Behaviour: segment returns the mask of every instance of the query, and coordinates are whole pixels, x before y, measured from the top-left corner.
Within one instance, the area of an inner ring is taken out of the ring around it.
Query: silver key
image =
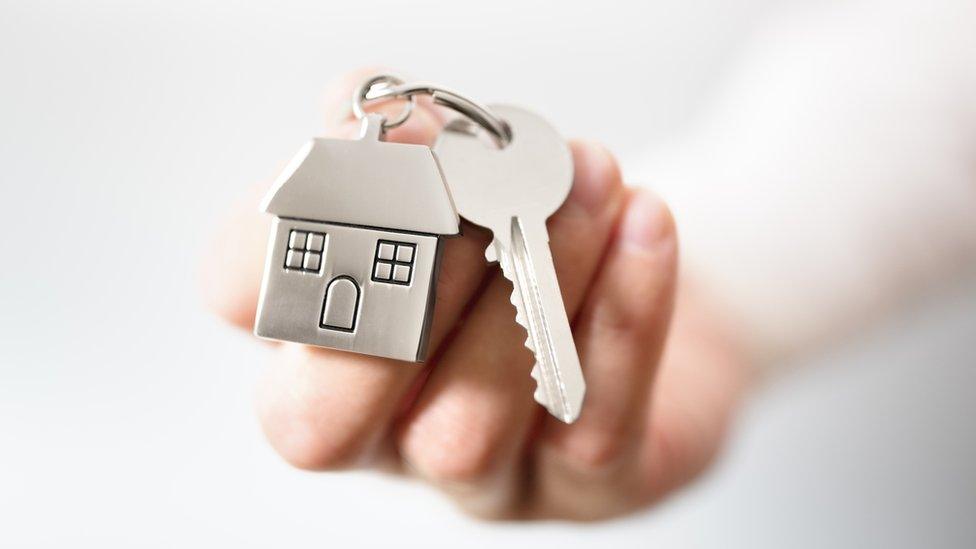
[[[512,141],[501,149],[487,143],[472,130],[472,124],[465,120],[458,120],[448,125],[440,136],[434,148],[459,213],[463,218],[493,231],[493,242],[485,254],[489,261],[498,261],[505,275],[513,284],[512,302],[516,308],[516,319],[528,332],[527,347],[535,353],[536,364],[530,375],[538,381],[534,398],[553,415],[566,423],[573,423],[579,416],[585,391],[585,385],[576,348],[559,288],[548,243],[546,220],[565,200],[572,186],[573,164],[569,149],[555,130],[539,117],[527,111],[511,106],[493,106],[492,110],[507,121],[512,131]]]

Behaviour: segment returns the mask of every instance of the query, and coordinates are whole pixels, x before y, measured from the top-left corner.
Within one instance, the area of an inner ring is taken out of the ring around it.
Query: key
[[[485,254],[489,262],[498,261],[504,274],[513,284],[512,302],[516,309],[516,321],[526,329],[528,336],[525,344],[535,355],[536,363],[531,373],[537,384],[534,398],[554,416],[566,423],[573,423],[579,416],[585,391],[585,383],[549,248],[546,221],[565,200],[572,186],[573,164],[569,149],[558,133],[541,118],[522,109],[509,106],[495,106],[491,109],[510,125],[512,140],[504,149],[487,142],[468,120],[459,119],[446,126],[434,148],[459,214],[469,221],[493,231],[493,241]]]

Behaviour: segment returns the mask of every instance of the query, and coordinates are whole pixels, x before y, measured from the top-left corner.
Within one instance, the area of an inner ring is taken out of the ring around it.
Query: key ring
[[[389,92],[391,85],[401,85],[405,81],[393,75],[379,74],[365,81],[354,90],[352,105],[353,111],[356,117],[361,120],[367,116],[363,104],[367,101],[383,99],[395,99],[401,96],[395,96]],[[384,117],[382,124],[382,132],[402,125],[412,113],[415,103],[415,96],[402,96],[407,102],[403,110],[396,118],[389,120]],[[375,87],[380,89],[384,94],[371,93]]]
[[[388,99],[404,99],[408,101],[402,112],[395,119],[383,121],[382,126],[384,131],[403,125],[412,113],[417,95],[429,95],[435,104],[449,108],[466,117],[486,130],[500,148],[509,144],[512,138],[511,131],[507,123],[482,105],[454,91],[429,83],[406,83],[401,79],[392,75],[377,75],[365,81],[353,93],[353,110],[358,119],[363,119],[366,115],[364,102]]]

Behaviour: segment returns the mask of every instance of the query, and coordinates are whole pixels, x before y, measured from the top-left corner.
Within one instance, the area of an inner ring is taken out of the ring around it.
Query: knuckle
[[[614,470],[626,457],[634,442],[627,437],[618,436],[614,433],[590,431],[584,436],[574,436],[557,443],[557,450],[563,457],[563,461],[575,470],[585,474],[596,474],[610,470]]]
[[[291,465],[299,469],[317,471],[346,469],[355,465],[364,451],[364,444],[361,437],[351,435],[337,436],[333,433],[324,432],[305,422],[293,422],[284,428],[265,428],[266,435],[271,445],[282,458]]]
[[[491,475],[493,458],[491,451],[482,444],[458,444],[453,446],[443,447],[438,451],[430,452],[426,455],[422,468],[425,476],[436,483],[450,483],[475,484]]]
[[[355,466],[361,461],[373,439],[368,422],[353,418],[341,424],[328,422],[314,406],[288,395],[270,401],[259,399],[258,414],[263,431],[271,446],[287,462],[298,469],[318,471],[346,469]]]
[[[601,303],[600,306],[594,307],[586,319],[592,333],[596,334],[605,341],[617,343],[622,342],[629,342],[642,331],[637,328],[643,321],[644,314],[638,311],[630,312],[626,305],[622,306],[612,303]]]
[[[477,484],[491,477],[498,468],[501,444],[498,436],[492,431],[479,428],[476,423],[469,423],[466,428],[463,421],[452,421],[448,425],[438,424],[436,420],[426,422],[425,418],[413,423],[402,440],[401,445],[405,458],[412,468],[422,477],[436,484]]]
[[[670,308],[670,295],[656,295],[645,298],[639,295],[628,296],[610,295],[599,303],[595,304],[584,312],[583,321],[590,335],[618,349],[618,359],[624,364],[636,361],[635,356],[624,354],[628,352],[639,353],[659,343],[659,338],[664,336],[661,331],[666,325],[666,318],[661,318],[657,312],[664,308]]]

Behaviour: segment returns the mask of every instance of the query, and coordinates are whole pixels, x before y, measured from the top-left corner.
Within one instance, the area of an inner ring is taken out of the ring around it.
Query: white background
[[[0,547],[351,547],[356,546],[495,547],[972,547],[976,542],[976,435],[972,429],[976,295],[972,285],[949,290],[843,348],[825,352],[756,394],[738,421],[730,447],[716,469],[696,486],[649,512],[605,524],[483,524],[464,518],[439,496],[418,485],[363,473],[314,475],[290,470],[265,445],[250,412],[250,393],[267,351],[206,314],[199,305],[196,264],[225,205],[253,182],[268,180],[308,137],[321,132],[321,92],[327,80],[352,67],[379,63],[495,101],[519,102],[543,112],[566,133],[606,141],[630,164],[692,123],[742,46],[770,14],[802,4],[758,0],[630,2],[276,2],[25,2],[0,2],[0,262]]]

